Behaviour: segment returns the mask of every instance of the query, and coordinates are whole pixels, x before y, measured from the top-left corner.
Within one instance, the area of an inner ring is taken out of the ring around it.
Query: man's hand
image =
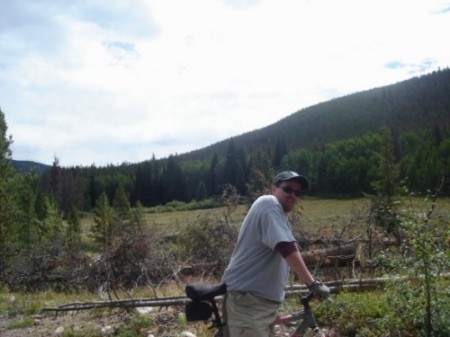
[[[315,297],[317,297],[321,299],[327,299],[330,293],[330,288],[322,283],[320,280],[315,280],[313,284],[310,286],[309,287],[309,291],[313,293]]]

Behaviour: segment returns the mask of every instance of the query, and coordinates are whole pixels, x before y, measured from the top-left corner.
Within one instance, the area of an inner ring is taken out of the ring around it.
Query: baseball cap
[[[273,184],[275,185],[283,181],[294,180],[298,181],[300,184],[302,188],[302,190],[305,190],[309,188],[309,183],[308,179],[304,176],[297,173],[298,172],[290,171],[284,171],[279,173],[274,177]]]

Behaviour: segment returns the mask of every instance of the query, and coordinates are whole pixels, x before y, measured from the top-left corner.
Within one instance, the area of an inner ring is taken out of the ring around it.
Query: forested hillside
[[[449,194],[450,114],[450,70],[446,69],[400,83],[342,97],[301,110],[272,125],[221,142],[196,151],[159,160],[153,158],[141,163],[102,167],[84,167],[62,168],[56,165],[40,181],[45,191],[58,195],[59,203],[65,212],[74,204],[79,209],[89,210],[104,191],[112,201],[119,186],[124,189],[132,205],[138,201],[145,206],[164,204],[173,200],[187,202],[207,200],[222,193],[224,186],[233,185],[241,195],[251,197],[267,185],[276,170],[293,169],[307,175],[312,181],[311,195],[322,196],[359,196],[363,193],[375,193],[374,187],[407,181],[408,187],[417,192],[435,189],[444,182],[441,192]]]
[[[282,169],[294,169],[308,176],[312,184],[309,194],[319,196],[359,196],[363,193],[374,193],[379,186],[397,185],[403,180],[412,191],[420,192],[437,188],[442,184],[441,192],[449,194],[450,114],[450,70],[446,69],[399,83],[338,98],[298,111],[274,124],[218,143],[195,151],[158,160],[152,158],[140,163],[101,167],[60,167],[56,157],[52,168],[41,176],[30,178],[35,180],[35,193],[43,196],[48,194],[53,196],[65,215],[73,207],[80,210],[91,210],[102,193],[106,193],[111,203],[119,187],[123,190],[133,206],[138,202],[145,206],[162,205],[174,200],[201,204],[193,207],[205,207],[214,203],[214,198],[220,195],[226,186],[234,186],[242,196],[251,197],[258,194],[268,184],[275,171]]]
[[[361,136],[371,132],[377,132],[383,127],[388,127],[395,136],[403,132],[423,128],[431,129],[439,137],[448,132],[450,125],[450,70],[446,69],[395,84],[360,92],[315,105],[296,112],[274,124],[242,135],[234,138],[247,153],[260,149],[264,150],[274,147],[281,139],[284,143],[288,152],[302,148],[313,149],[335,141]],[[207,147],[180,156],[185,160],[201,160],[214,154],[225,155],[229,139]]]

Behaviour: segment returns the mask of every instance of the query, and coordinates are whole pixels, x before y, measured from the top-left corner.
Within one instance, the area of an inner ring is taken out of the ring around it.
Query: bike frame
[[[304,308],[302,310],[277,317],[273,324],[281,324],[285,325],[291,322],[302,320],[302,321],[298,326],[290,337],[298,337],[303,336],[310,328],[316,337],[324,337],[324,336],[316,321],[310,306],[309,304],[310,300],[314,297],[314,293],[310,293],[306,296],[301,298],[301,302]]]

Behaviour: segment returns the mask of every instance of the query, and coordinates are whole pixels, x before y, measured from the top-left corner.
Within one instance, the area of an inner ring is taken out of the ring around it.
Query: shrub
[[[436,203],[436,195],[429,200],[430,208],[426,210],[417,205],[416,199],[410,198],[403,205],[403,209],[399,216],[400,224],[405,235],[399,248],[398,254],[392,255],[390,251],[386,251],[382,260],[389,262],[384,264],[387,272],[394,276],[400,275],[406,277],[401,279],[393,277],[387,288],[391,295],[389,300],[390,306],[396,309],[385,320],[390,323],[390,331],[394,332],[400,329],[407,329],[418,332],[424,336],[442,337],[450,335],[450,327],[447,316],[450,311],[450,303],[449,299],[450,289],[441,276],[450,269],[448,243],[445,238],[448,237],[448,228],[437,222],[433,222],[432,216]]]

